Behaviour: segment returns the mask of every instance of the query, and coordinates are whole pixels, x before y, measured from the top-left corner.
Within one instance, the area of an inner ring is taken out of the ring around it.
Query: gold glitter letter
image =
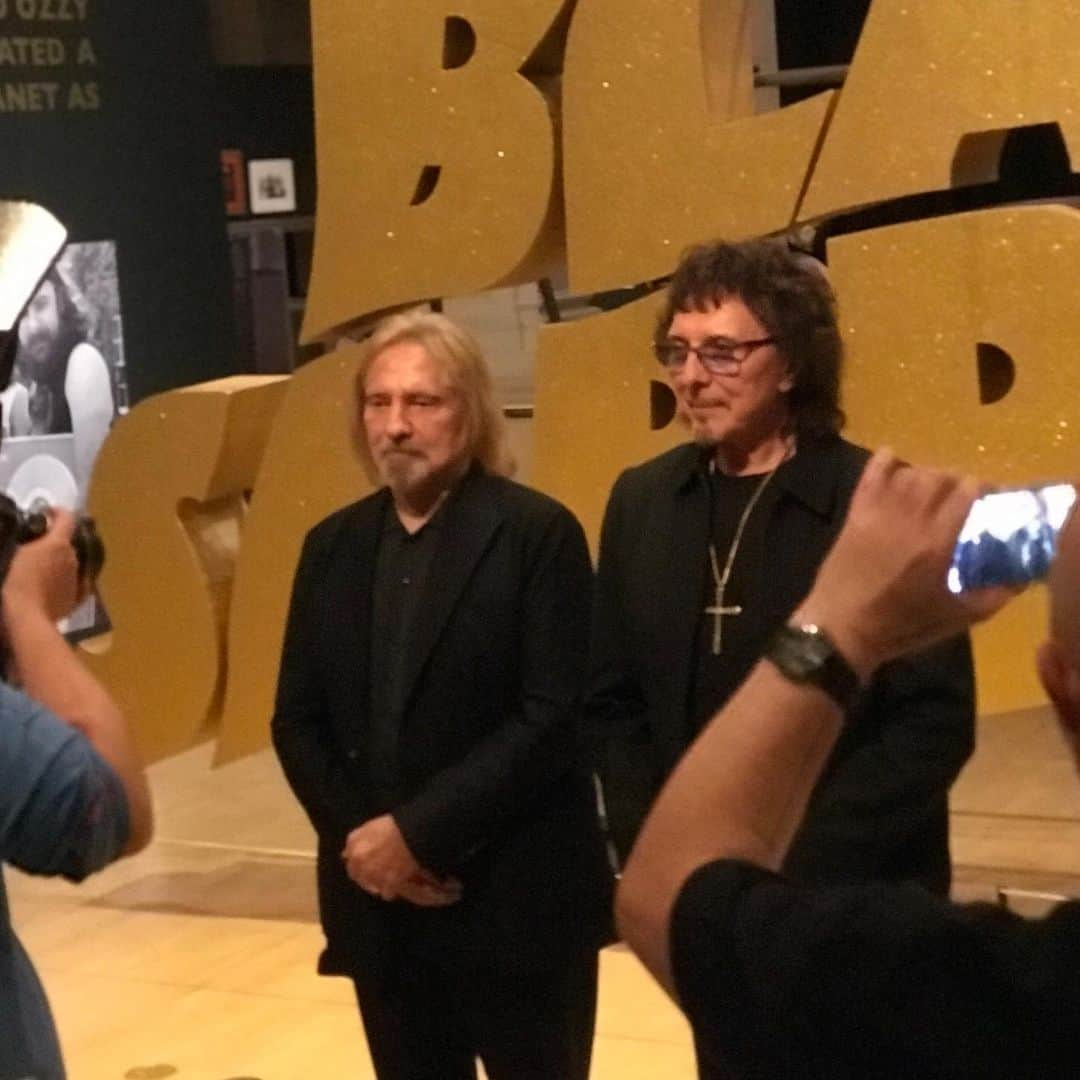
[[[541,276],[551,253],[560,249],[553,106],[522,72],[544,67],[528,63],[572,0],[369,0],[363,4],[313,0],[316,118],[319,159],[319,205],[314,266],[303,332],[308,340],[369,313],[424,298],[467,293]]]
[[[1074,3],[1023,4],[1012,0],[874,0],[860,43],[800,216],[809,219],[845,209],[917,193],[995,180],[1001,144],[1007,129],[1057,121],[1077,168],[1080,145],[1080,84],[1075,63],[1080,54],[1080,20]]]
[[[540,331],[537,356],[533,483],[569,506],[580,519],[594,548],[611,485],[623,468],[670,448],[686,437],[683,427],[669,422],[675,402],[649,345],[662,296],[654,295],[601,316],[545,327]],[[602,395],[582,393],[580,357],[589,357],[589,381],[605,388]]]
[[[229,626],[229,676],[217,761],[226,762],[267,745],[285,619],[292,581],[302,542],[307,530],[333,510],[370,492],[371,487],[355,458],[348,436],[351,409],[355,348],[350,346],[303,366],[289,381],[286,396],[274,419],[273,428],[248,515],[233,592]]]
[[[831,91],[792,107],[753,117],[748,0],[693,0],[673,5],[665,0],[587,0],[576,11],[567,50],[564,119],[570,285],[581,292],[655,278],[668,273],[684,246],[718,236],[733,239],[778,231],[791,223],[834,98]]]
[[[853,439],[871,447],[887,443],[911,460],[966,471],[1005,486],[1021,486],[1074,476],[1080,455],[1080,380],[1074,358],[1080,354],[1080,312],[1074,283],[1080,278],[1080,212],[1061,206],[988,210],[849,235],[830,242],[829,257],[849,353],[844,395]],[[1032,590],[976,632],[980,713],[1026,708],[1045,701],[1030,664],[1017,662],[1045,632],[1043,590]]]
[[[152,761],[191,747],[218,717],[223,689],[225,625],[232,574],[244,508],[243,492],[252,489],[272,419],[288,380],[277,377],[239,376],[147,398],[113,428],[98,458],[88,501],[108,550],[100,588],[114,628],[111,634],[88,643],[83,656],[124,706],[136,730],[143,753]]]

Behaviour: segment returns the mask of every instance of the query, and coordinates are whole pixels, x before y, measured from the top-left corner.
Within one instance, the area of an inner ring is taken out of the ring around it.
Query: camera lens
[[[88,517],[78,517],[71,540],[76,556],[80,579],[92,583],[97,579],[103,567],[105,559],[104,545],[96,529],[93,519]],[[19,511],[16,516],[18,521],[15,537],[17,543],[26,543],[40,538],[48,529],[48,517],[42,512],[23,513]]]

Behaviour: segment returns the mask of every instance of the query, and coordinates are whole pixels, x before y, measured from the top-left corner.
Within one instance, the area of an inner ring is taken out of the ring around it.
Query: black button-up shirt
[[[424,617],[420,602],[438,544],[443,514],[442,508],[416,532],[409,534],[391,506],[386,512],[377,550],[373,590],[370,670],[371,684],[369,744],[365,755],[373,793],[384,811],[389,811],[401,799],[398,743],[406,690],[404,682],[416,621]]]

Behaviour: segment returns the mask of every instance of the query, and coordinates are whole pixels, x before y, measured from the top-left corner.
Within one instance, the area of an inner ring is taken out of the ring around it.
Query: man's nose
[[[411,424],[406,406],[403,402],[393,402],[390,406],[387,425],[387,432],[390,437],[397,440],[407,437],[412,432]]]
[[[710,382],[712,377],[710,372],[705,368],[697,354],[696,350],[689,350],[683,363],[676,373],[676,378],[679,383],[685,386],[694,385],[704,385]]]

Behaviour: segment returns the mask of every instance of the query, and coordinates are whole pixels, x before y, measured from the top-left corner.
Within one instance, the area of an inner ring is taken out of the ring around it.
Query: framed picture
[[[115,417],[128,412],[128,394],[116,244],[110,240],[69,244],[46,276],[19,323],[13,378],[0,395],[3,437],[0,443],[0,487],[23,511],[35,511],[51,505],[79,511],[84,507],[94,461]],[[99,600],[91,596],[62,623],[62,628],[73,640],[108,630],[108,621]]]
[[[221,169],[224,199],[226,211],[229,216],[242,216],[248,213],[247,196],[247,185],[243,151],[236,149],[222,149],[221,154]]]
[[[292,159],[261,159],[248,162],[248,182],[252,214],[264,214],[294,212],[296,207],[294,164]]]

